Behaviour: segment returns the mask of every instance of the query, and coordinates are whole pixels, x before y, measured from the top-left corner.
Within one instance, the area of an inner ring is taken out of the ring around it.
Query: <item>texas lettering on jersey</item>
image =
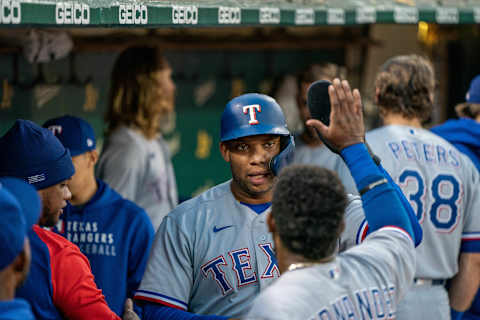
[[[215,280],[223,295],[226,295],[233,291],[233,286],[228,280],[225,273],[226,270],[231,269],[235,272],[237,280],[235,284],[238,289],[247,285],[252,284],[257,282],[258,278],[257,274],[252,267],[250,252],[248,248],[244,248],[240,249],[234,250],[228,252],[228,257],[221,255],[212,259],[200,267],[204,277]],[[260,274],[261,279],[278,277],[280,273],[278,267],[271,243],[258,244],[268,259],[269,263],[261,275]]]

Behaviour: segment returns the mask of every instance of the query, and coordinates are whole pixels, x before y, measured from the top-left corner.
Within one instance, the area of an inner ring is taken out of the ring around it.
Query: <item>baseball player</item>
[[[38,220],[41,207],[40,200],[35,189],[24,182],[13,178],[0,178],[0,241],[1,245],[0,254],[0,294],[0,319],[20,319],[31,320],[35,319],[30,306],[26,300],[19,298],[15,298],[15,290],[25,281],[30,267],[31,259],[31,251],[27,235],[34,222]],[[16,191],[22,192],[21,199],[29,199],[28,208],[22,206],[19,202],[15,195]]]
[[[433,68],[430,62],[423,58],[415,55],[393,57],[385,62],[377,76],[376,83],[376,101],[385,126],[367,133],[366,138],[374,153],[382,159],[382,164],[400,186],[411,204],[424,231],[424,241],[417,249],[417,264],[413,286],[398,307],[397,319],[450,319],[449,298],[453,319],[469,307],[477,290],[480,279],[480,217],[477,213],[480,203],[478,188],[480,181],[479,174],[471,161],[445,140],[422,128],[422,124],[431,114],[435,81]],[[368,226],[365,221],[362,226],[351,234],[359,243],[368,232]],[[445,281],[453,277],[448,293],[444,287]],[[340,174],[341,180],[351,179],[350,175]]]
[[[282,172],[276,185],[272,203],[272,211],[267,220],[269,228],[273,235],[279,267],[282,276],[256,298],[250,311],[245,319],[299,320],[308,319],[394,319],[397,305],[413,278],[415,267],[414,243],[411,238],[411,223],[417,223],[413,216],[410,221],[393,188],[385,183],[379,184],[364,194],[365,212],[369,221],[378,226],[365,242],[335,257],[334,247],[342,228],[346,196],[338,177],[328,169],[309,165],[295,165],[287,168]],[[375,169],[369,177],[385,181],[378,168],[373,163],[364,147],[358,144],[344,149],[344,154],[350,152],[350,156],[361,146],[363,150],[356,159],[369,164],[369,168]],[[357,166],[358,171],[366,170]]]
[[[153,319],[158,310],[163,310],[162,319],[169,319],[170,311],[181,315],[181,310],[196,314],[211,314],[236,317],[245,314],[254,296],[280,274],[274,257],[272,239],[266,228],[265,219],[270,206],[274,176],[268,165],[271,159],[282,162],[289,158],[294,149],[293,140],[287,128],[282,111],[274,99],[260,94],[246,94],[229,101],[222,115],[220,151],[224,159],[230,164],[233,179],[208,190],[203,194],[183,203],[165,217],[156,235],[146,270],[139,289],[134,296],[137,301],[145,301],[143,319]],[[184,319],[189,319],[187,313],[183,312]]]
[[[155,314],[161,314],[162,319],[169,319],[170,314],[176,313],[188,319],[191,314],[230,316],[237,317],[245,314],[255,296],[280,275],[274,254],[272,239],[266,227],[266,216],[269,212],[274,176],[268,166],[271,159],[276,163],[288,162],[294,148],[292,138],[286,126],[285,119],[279,105],[270,97],[258,94],[246,94],[229,101],[222,115],[220,150],[224,159],[230,164],[232,179],[208,190],[203,194],[181,204],[164,219],[156,235],[146,270],[139,289],[135,296],[137,303],[143,301],[144,319],[154,319]],[[211,317],[211,319],[223,319],[226,317]]]
[[[29,231],[28,236],[32,251],[32,262],[30,272],[24,285],[17,290],[17,296],[26,299],[31,305],[36,318],[41,319],[120,319],[109,308],[100,290],[97,288],[87,259],[76,246],[64,238],[42,227],[52,227],[56,224],[61,213],[71,195],[66,182],[75,173],[69,152],[50,131],[26,120],[17,120],[14,124],[0,140],[0,148],[5,156],[0,157],[0,176],[10,176],[23,179],[36,188],[43,204],[42,210],[38,224]]]
[[[115,63],[111,77],[111,87],[108,107],[105,117],[107,129],[104,147],[97,166],[97,175],[125,198],[134,202],[145,210],[149,216],[156,232],[164,216],[174,209],[178,203],[177,185],[168,145],[162,136],[161,131],[170,121],[174,112],[176,87],[171,77],[172,71],[168,62],[157,47],[147,46],[137,46],[128,48],[121,53]]]
[[[95,179],[94,167],[98,159],[94,130],[85,120],[71,116],[65,116],[49,120],[43,126],[51,130],[64,146],[70,151],[75,172],[68,184],[72,196],[69,204],[65,207],[55,230],[69,240],[76,244],[89,260],[97,286],[101,289],[110,308],[118,315],[122,315],[125,301],[127,297],[132,298],[135,291],[139,286],[146,264],[154,233],[152,225],[145,211],[130,201],[123,198],[107,184],[101,180]]]

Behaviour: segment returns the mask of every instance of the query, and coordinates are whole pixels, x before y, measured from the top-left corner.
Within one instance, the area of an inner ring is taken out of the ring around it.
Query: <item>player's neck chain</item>
[[[288,271],[293,271],[298,269],[302,269],[314,266],[328,263],[334,260],[334,256],[329,256],[327,257],[319,260],[308,262],[301,262],[290,264],[287,270]]]
[[[298,269],[302,269],[310,267],[321,264],[323,263],[317,262],[304,262],[302,263],[296,263],[290,264],[287,270],[289,271],[293,271]]]

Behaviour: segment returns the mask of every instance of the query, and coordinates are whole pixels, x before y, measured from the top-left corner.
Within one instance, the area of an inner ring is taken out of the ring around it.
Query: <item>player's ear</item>
[[[220,146],[220,151],[224,160],[227,162],[230,162],[230,152],[228,146],[225,142],[220,142],[219,148]]]
[[[98,152],[96,149],[94,149],[88,152],[89,162],[92,165],[90,166],[95,166],[95,165],[97,162],[99,157]]]
[[[375,89],[375,96],[374,101],[375,99],[375,105],[378,105],[378,97],[380,93],[380,90],[377,86]]]
[[[271,213],[267,215],[267,224],[269,232],[274,233],[276,232],[276,228],[275,221],[272,214]]]

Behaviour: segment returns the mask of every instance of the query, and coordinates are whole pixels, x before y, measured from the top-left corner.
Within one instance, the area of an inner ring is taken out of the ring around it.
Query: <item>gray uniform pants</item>
[[[414,284],[400,302],[397,308],[397,320],[450,320],[450,311],[448,294],[443,285],[416,285]]]

